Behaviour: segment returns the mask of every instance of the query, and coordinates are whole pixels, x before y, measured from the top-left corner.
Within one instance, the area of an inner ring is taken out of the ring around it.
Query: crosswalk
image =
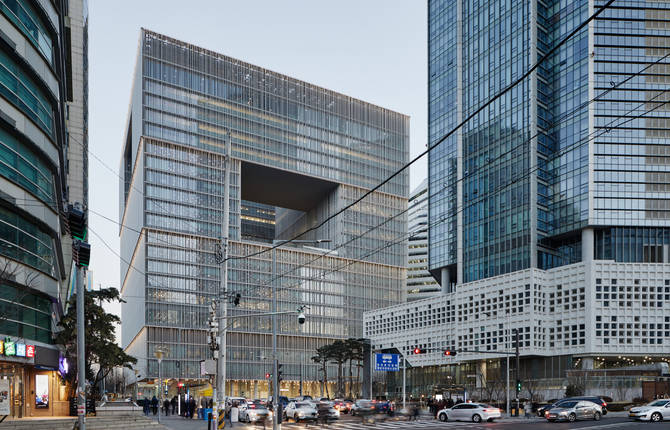
[[[347,420],[336,422],[323,426],[313,423],[309,424],[301,423],[297,424],[293,423],[288,424],[286,423],[282,425],[282,429],[291,430],[346,430],[375,429],[392,430],[396,429],[427,430],[446,429],[450,428],[467,427],[470,429],[478,430],[488,428],[482,425],[473,425],[473,423],[463,422],[450,422],[444,423],[433,420],[413,421],[378,421],[371,423],[364,423],[360,420]]]

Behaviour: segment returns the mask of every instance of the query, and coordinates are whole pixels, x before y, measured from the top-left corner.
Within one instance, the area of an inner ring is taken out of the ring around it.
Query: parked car
[[[256,400],[254,401],[247,402],[244,406],[240,408],[239,415],[239,420],[242,422],[254,423],[255,422],[264,421],[269,416],[270,412],[260,401]]]
[[[292,419],[296,422],[303,421],[316,420],[318,416],[317,410],[314,404],[310,402],[289,402],[284,411],[284,419],[288,422],[289,419]]]
[[[670,419],[670,399],[660,399],[649,403],[643,406],[631,408],[629,412],[629,418],[637,420],[657,422]]]
[[[557,406],[545,412],[545,417],[549,422],[560,421],[566,421],[573,422],[577,420],[588,419],[599,421],[602,416],[602,410],[601,406],[591,401],[583,400],[572,400],[570,401],[562,402]]]
[[[352,405],[351,410],[351,414],[355,416],[358,415],[364,415],[374,413],[375,409],[374,403],[370,400],[364,399],[359,399]]]
[[[594,396],[581,396],[577,397],[570,397],[559,400],[551,404],[547,405],[537,408],[537,414],[540,418],[545,416],[545,412],[553,408],[558,407],[562,403],[568,401],[579,401],[583,400],[586,401],[590,401],[600,406],[603,416],[607,414],[607,404],[602,398]]]
[[[501,417],[501,410],[490,405],[474,403],[461,403],[450,408],[446,408],[438,411],[437,416],[439,420],[444,422],[449,421],[471,421],[477,423],[484,421],[492,422],[496,419]]]

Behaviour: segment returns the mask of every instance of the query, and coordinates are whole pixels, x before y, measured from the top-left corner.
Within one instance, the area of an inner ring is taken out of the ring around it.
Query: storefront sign
[[[9,386],[9,379],[0,379],[0,416],[10,415],[10,406],[11,402]]]
[[[36,349],[34,345],[29,345],[22,343],[17,343],[13,342],[7,337],[4,341],[0,341],[0,355],[3,355],[7,357],[11,356],[25,358],[34,358]]]
[[[15,356],[16,354],[15,344],[14,343],[9,341],[5,341],[4,343],[5,355],[8,356]]]

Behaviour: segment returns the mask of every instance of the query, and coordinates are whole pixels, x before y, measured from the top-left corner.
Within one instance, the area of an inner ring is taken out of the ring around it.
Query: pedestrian
[[[189,399],[189,418],[192,419],[194,415],[196,408],[196,402],[194,397],[191,397],[190,401]]]
[[[175,415],[177,407],[177,396],[175,396],[171,399],[170,403],[172,411],[172,415]]]
[[[158,402],[159,404],[157,397],[154,395],[152,398],[151,403],[152,411],[154,416],[157,414],[158,410]]]
[[[143,411],[146,416],[148,416],[150,412],[150,401],[146,396],[143,401]]]
[[[414,421],[418,421],[419,413],[419,405],[420,404],[416,403],[413,405],[412,414]]]
[[[530,417],[532,410],[532,405],[530,401],[528,399],[524,404],[524,414],[526,419],[530,419]]]
[[[329,409],[327,404],[323,402],[319,402],[319,403],[317,407],[317,417],[322,426],[327,423]]]
[[[231,427],[233,426],[232,420],[231,417],[231,410],[232,406],[230,403],[226,403],[224,413],[224,421],[225,421],[229,422]]]
[[[163,402],[163,406],[162,406],[165,412],[165,416],[169,416],[170,408],[170,401],[166,399]]]

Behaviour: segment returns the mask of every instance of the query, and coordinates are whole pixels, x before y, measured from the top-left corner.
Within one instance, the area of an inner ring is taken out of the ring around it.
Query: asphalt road
[[[341,419],[326,426],[317,425],[313,423],[282,423],[282,430],[328,430],[358,430],[362,429],[395,430],[437,430],[441,429],[486,430],[542,430],[546,429],[557,430],[576,429],[605,430],[666,429],[670,428],[670,422],[659,423],[637,422],[630,421],[624,416],[607,416],[603,417],[601,421],[580,421],[573,423],[550,423],[538,418],[524,419],[504,419],[500,422],[475,424],[471,422],[451,422],[443,423],[435,420],[425,419],[418,421],[392,420],[378,421],[370,425],[363,424],[359,418],[346,416]],[[173,430],[206,429],[206,422],[190,420],[176,419],[163,420],[164,425]],[[232,429],[245,430],[256,430],[264,428],[261,424],[251,424],[235,423]],[[272,428],[271,424],[264,427],[269,430]],[[226,429],[231,428],[227,424]]]

